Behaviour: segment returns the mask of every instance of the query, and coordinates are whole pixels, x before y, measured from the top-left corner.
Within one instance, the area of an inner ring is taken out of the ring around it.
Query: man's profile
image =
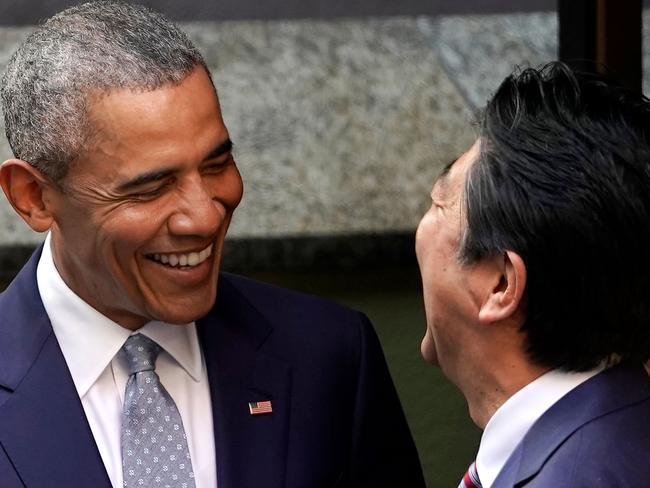
[[[7,136],[15,156],[1,165],[0,183],[10,203],[31,228],[49,235],[0,298],[0,484],[4,487],[102,486],[265,487],[424,486],[417,455],[374,331],[365,316],[324,301],[219,272],[223,242],[232,216],[244,190],[213,82],[201,54],[177,27],[159,14],[141,6],[109,1],[74,6],[49,19],[27,38],[9,62],[1,87]]]
[[[642,366],[650,352],[650,100],[593,74],[576,73],[562,63],[553,63],[539,70],[530,69],[508,76],[488,103],[481,119],[478,139],[470,149],[445,169],[432,188],[432,205],[418,227],[416,249],[422,277],[427,327],[421,347],[424,358],[440,367],[465,396],[473,421],[484,430],[477,458],[459,486],[466,487],[630,487],[645,483],[650,473],[650,380]]]

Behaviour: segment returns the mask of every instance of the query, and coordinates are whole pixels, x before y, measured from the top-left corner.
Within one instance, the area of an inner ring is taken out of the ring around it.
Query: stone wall
[[[473,117],[500,81],[516,65],[536,65],[556,58],[557,21],[554,13],[400,17],[357,19],[194,22],[181,24],[204,53],[217,85],[225,119],[236,146],[236,157],[245,181],[245,197],[235,216],[229,237],[255,243],[302,239],[300,246],[332,236],[403,236],[402,247],[411,258],[412,234],[428,203],[430,186],[439,168],[464,150],[474,139]],[[32,247],[43,238],[26,229],[2,198],[0,202],[0,253]],[[33,27],[0,27],[0,70],[12,52]],[[4,136],[0,141],[0,159],[11,156]],[[285,244],[286,261],[292,261]]]
[[[231,236],[248,237],[413,230],[428,198],[428,189],[439,166],[455,156],[473,140],[472,116],[499,80],[517,64],[542,62],[554,58],[556,22],[552,14],[475,17],[433,17],[322,21],[211,22],[182,24],[206,57],[217,85],[225,118],[237,147],[237,159],[246,182],[246,195],[232,228]],[[39,239],[17,223],[3,201],[2,244],[32,243]],[[0,28],[0,67],[31,28]],[[540,38],[524,42],[522,33],[538,30]],[[4,137],[0,143],[0,158],[11,154]]]

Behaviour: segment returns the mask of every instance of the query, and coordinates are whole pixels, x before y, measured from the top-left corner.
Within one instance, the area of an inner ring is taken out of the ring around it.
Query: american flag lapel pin
[[[270,400],[263,400],[265,401],[251,402],[248,403],[250,415],[256,415],[272,413],[272,404]]]

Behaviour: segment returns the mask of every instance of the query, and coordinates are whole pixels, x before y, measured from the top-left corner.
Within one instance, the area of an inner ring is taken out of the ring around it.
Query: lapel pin
[[[250,415],[256,415],[272,413],[272,404],[270,400],[264,400],[266,401],[250,402],[248,403]]]

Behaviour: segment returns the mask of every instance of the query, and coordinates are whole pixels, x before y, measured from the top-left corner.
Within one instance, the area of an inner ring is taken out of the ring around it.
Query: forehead
[[[165,127],[172,123],[184,122],[183,117],[198,118],[207,111],[220,113],[219,103],[213,84],[203,67],[197,67],[178,83],[167,83],[153,89],[139,88],[116,88],[94,94],[90,94],[88,98],[87,109],[90,122],[100,125],[104,128],[118,125],[122,128],[154,129],[158,127]]]
[[[201,160],[219,145],[230,138],[221,116],[218,99],[211,81],[204,69],[197,69],[177,85],[167,85],[150,91],[127,89],[112,90],[90,102],[88,110],[90,136],[81,152],[84,163],[75,168],[76,173],[90,171],[89,162],[95,170],[100,166],[114,174],[130,173],[155,169],[160,166],[178,165],[188,161]]]

